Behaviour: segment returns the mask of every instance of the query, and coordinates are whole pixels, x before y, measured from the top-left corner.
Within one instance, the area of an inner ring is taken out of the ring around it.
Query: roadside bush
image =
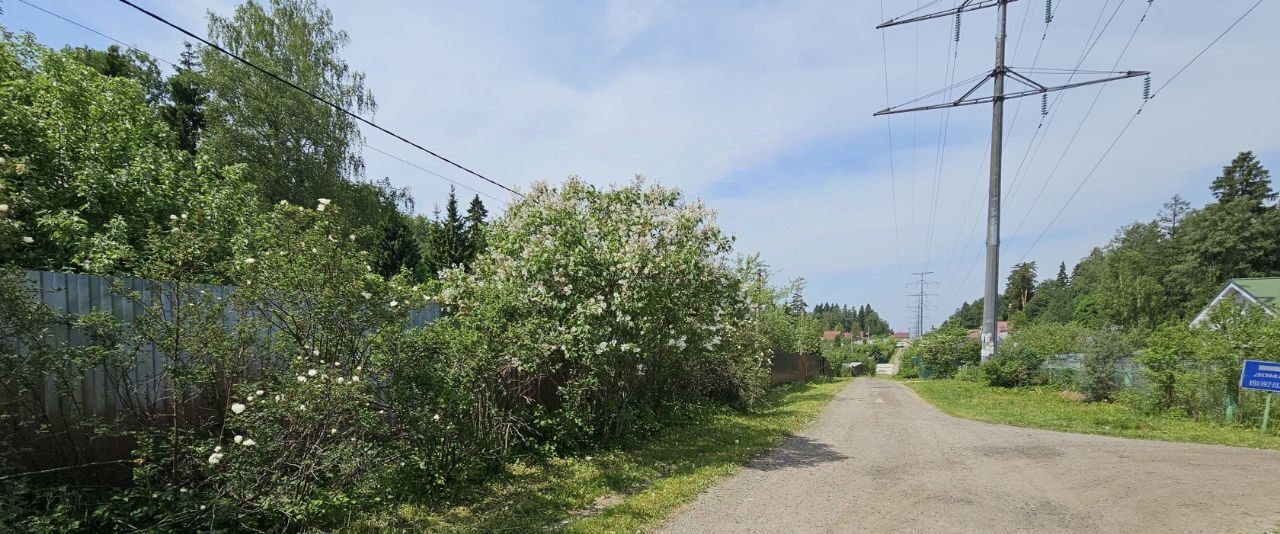
[[[394,362],[410,360],[406,352],[414,352],[417,367],[432,368],[432,361],[406,330],[410,309],[427,304],[422,289],[372,274],[367,253],[356,249],[357,236],[337,221],[337,207],[322,199],[314,209],[282,205],[268,211],[233,240],[236,258],[226,268],[236,288],[225,300],[215,297],[191,282],[188,266],[201,261],[212,242],[199,236],[204,220],[200,213],[174,219],[169,230],[158,232],[150,244],[149,263],[138,267],[144,276],[165,282],[133,325],[137,338],[129,346],[155,346],[165,354],[170,396],[184,424],[150,425],[138,431],[132,487],[117,493],[99,515],[122,520],[127,514],[143,524],[197,523],[232,529],[275,529],[288,524],[335,525],[356,511],[385,503],[398,478],[416,479],[417,492],[430,491],[450,466],[423,460],[439,452],[438,423],[406,408],[387,392],[409,389],[404,382],[424,376],[424,372],[393,376]],[[447,388],[447,381],[417,381],[410,387],[429,391]]]
[[[653,424],[681,404],[713,397],[748,406],[763,393],[770,346],[759,315],[772,305],[772,295],[752,295],[748,290],[756,287],[728,259],[732,240],[715,226],[713,213],[699,202],[687,203],[678,191],[647,185],[640,179],[606,191],[572,177],[560,187],[539,184],[490,227],[487,252],[476,260],[470,273],[454,269],[443,274],[440,298],[449,315],[437,325],[450,359],[482,372],[475,394],[500,410],[510,441],[530,436],[557,445],[573,445],[618,437]],[[543,383],[555,384],[554,397],[531,403]]]
[[[967,338],[965,331],[957,329],[945,329],[932,332],[920,338],[913,343],[910,351],[921,358],[921,366],[933,372],[932,378],[951,378],[960,367],[967,364],[976,365],[980,360],[980,344],[975,340]]]
[[[1084,358],[1081,378],[1081,389],[1088,401],[1110,401],[1118,388],[1115,376],[1117,362],[1131,354],[1131,348],[1124,336],[1118,332],[1108,329],[1093,331],[1087,336],[1083,345]]]
[[[897,377],[905,379],[914,379],[920,377],[920,370],[917,362],[919,358],[918,356],[913,356],[909,353],[903,357],[898,370]]]
[[[1150,387],[1159,397],[1154,406],[1158,410],[1170,409],[1177,404],[1179,382],[1186,382],[1184,360],[1189,359],[1194,350],[1195,341],[1193,332],[1187,327],[1179,324],[1166,327],[1156,331],[1148,338],[1147,347],[1139,352],[1138,361],[1142,366],[1144,374],[1150,382]]]
[[[1003,345],[1014,345],[1028,349],[1042,357],[1079,352],[1082,337],[1087,333],[1087,329],[1072,323],[1034,323],[1020,326],[1011,331],[1008,339]]]
[[[1018,387],[1032,385],[1037,379],[1043,360],[1037,353],[1027,347],[1008,344],[1000,347],[995,355],[988,361],[981,365],[981,370],[989,385],[1003,387]]]

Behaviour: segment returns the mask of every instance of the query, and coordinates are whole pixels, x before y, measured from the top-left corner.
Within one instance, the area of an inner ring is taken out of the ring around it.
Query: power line
[[[1010,192],[1001,208],[1007,209],[1012,200],[1020,190],[1026,172],[1030,171],[1031,165],[1036,159],[1058,115],[1056,111],[1067,94],[1063,93],[1054,97],[1053,102],[1046,107],[1053,110],[1053,114],[1048,116],[1046,124],[1044,115],[1042,115],[1041,122],[1029,143],[1022,159],[1019,164],[1010,187]],[[1106,32],[1124,4],[1124,0],[1120,1],[1110,17],[1099,31],[1098,27],[1107,12],[1107,8],[1112,0],[1107,0],[1102,6],[1089,35],[1085,40],[1085,46],[1076,64],[1074,69],[1053,69],[1055,74],[1069,73],[1067,80],[1069,83],[1076,74],[1085,72],[1079,69]],[[1035,135],[1040,134],[1040,141],[1036,144]],[[1047,185],[1050,179],[1046,178],[1043,184]],[[1043,124],[1043,131],[1039,128]]]
[[[1149,73],[1137,71],[1129,71],[1104,78],[1050,87],[1037,82],[1026,75],[1008,67],[1005,60],[1007,5],[1014,0],[966,0],[957,7],[946,11],[903,19],[891,19],[876,27],[883,28],[909,22],[927,20],[954,13],[958,32],[961,12],[991,7],[997,7],[995,66],[982,80],[954,101],[911,108],[889,107],[874,114],[881,115],[935,109],[949,109],[954,107],[987,103],[992,103],[991,156],[988,202],[988,229],[986,243],[987,254],[982,336],[982,358],[985,362],[995,353],[998,342],[996,329],[997,299],[999,276],[1001,164],[1004,140],[1003,113],[1005,100],[1038,94],[1045,94],[1077,87],[1145,75]],[[1006,77],[1029,88],[1019,91],[1005,92]],[[992,80],[993,90],[991,96],[973,96],[988,80]]]
[[[212,48],[233,59],[310,97],[355,120],[359,121],[411,146],[489,183],[505,190],[518,197],[524,196],[515,190],[466,167],[365,118],[274,73],[158,15],[135,4],[129,0],[118,0],[122,3]]]
[[[941,142],[935,161],[935,168],[933,184],[933,192],[930,209],[930,215],[925,244],[924,268],[928,267],[931,257],[933,237],[935,233],[937,210],[941,186],[942,171],[944,163],[949,130],[950,110],[946,110],[940,120],[940,134]],[[950,72],[948,76],[948,82],[954,79],[958,64],[959,41],[958,24],[954,44],[954,50],[950,50],[951,46],[949,43],[949,52],[953,52],[950,64]],[[946,98],[950,98],[950,90],[948,90]]]
[[[366,142],[362,142],[363,146],[390,158],[455,185],[495,201],[506,207],[507,202],[474,188],[454,180],[436,172],[371,145]]]
[[[1113,150],[1119,141],[1136,120],[1143,110],[1163,89],[1169,85],[1250,14],[1264,1],[1258,0],[1255,3],[1177,71],[1164,83],[1157,88],[1138,108],[1118,133],[1090,170],[1083,178],[1072,193],[1037,237],[1024,253],[1020,261],[1024,261],[1056,222],[1061,215],[1091,178],[1105,159]]]
[[[1056,174],[1069,151],[1098,102],[1106,86],[1101,86],[1091,102],[1072,135],[1064,148],[1062,153],[1047,176],[1041,187],[1011,235],[1017,235],[1030,215],[1052,179]],[[1120,52],[1113,66],[1118,65],[1129,48],[1146,18],[1153,3],[1148,3],[1146,8],[1126,43]]]
[[[896,172],[894,162],[894,154],[892,124],[892,119],[887,117],[887,124],[889,148],[889,160],[891,175],[892,207],[895,242],[895,250],[898,269],[900,272],[902,267],[901,254],[901,243],[898,222],[896,194]],[[882,32],[882,60],[885,76],[884,80],[886,100],[886,105],[891,104],[888,74],[887,49],[887,40]],[[882,19],[884,12],[884,0],[880,0],[880,10]]]
[[[951,274],[944,294],[949,297],[957,291],[964,291],[951,284],[955,281],[958,272],[954,267],[962,263],[967,255],[967,249],[962,249],[962,243],[967,243],[971,241],[978,221],[978,212],[972,210],[978,185],[981,179],[981,173],[987,162],[987,156],[991,147],[991,140],[988,139],[982,155],[979,160],[979,164],[966,206],[965,212],[956,228],[957,232],[951,250],[948,255],[949,260],[946,268]],[[1030,67],[1025,71],[1030,72],[1034,71],[1046,37],[1052,15],[1061,4],[1057,4],[1047,18]],[[1012,62],[1016,62],[1022,49],[1021,45],[1025,32],[1026,24],[1032,10],[1029,8],[1024,11],[1024,17],[1019,27],[1018,38],[1014,45],[1013,57]],[[1008,131],[1005,135],[1005,142],[1009,141],[1016,126],[1024,100],[1019,99]],[[964,223],[970,220],[969,215],[971,210],[975,216],[969,230],[968,236],[963,242],[959,238],[963,233]],[[962,251],[960,257],[956,258],[956,250]],[[967,282],[967,273],[964,281]]]
[[[32,3],[27,0],[19,0],[21,3],[90,32],[129,49],[144,53],[169,66],[175,69],[180,69],[179,66],[161,57],[145,52],[137,47],[106,34],[59,14]]]
[[[1123,0],[1121,2],[1101,30],[1097,29],[1107,11],[1110,0],[1106,1],[1102,6],[1091,30],[1085,41],[1085,47],[1074,68],[1068,69],[1037,67],[1039,57],[1045,43],[1050,22],[1062,3],[1055,4],[1046,20],[1045,27],[1043,31],[1030,67],[1025,69],[1019,68],[1019,71],[1030,73],[1038,72],[1056,74],[1069,74],[1068,80],[1072,79],[1076,74],[1106,74],[1114,72],[1114,65],[1112,71],[1095,71],[1078,69],[1098,43],[1123,3]],[[1025,172],[1029,172],[1030,166],[1027,162],[1035,160],[1057,116],[1057,110],[1062,98],[1066,97],[1066,92],[1056,96],[1052,104],[1048,108],[1048,122],[1046,123],[1046,114],[1042,114],[1021,158],[1010,187],[1010,192],[1002,204],[1002,210],[1010,204],[1024,182]],[[978,260],[978,256],[976,255],[966,270],[962,281],[958,286],[948,286],[962,291]],[[977,219],[971,224],[969,237],[966,242],[972,239],[973,232],[976,228]],[[1019,115],[1022,102],[1020,99],[1014,118],[1015,123]],[[1042,185],[1041,194],[1044,189]],[[1132,34],[1129,41],[1132,41]],[[1047,178],[1044,184],[1048,183]],[[1010,137],[1012,132],[1008,132]],[[1136,35],[1137,27],[1134,32]]]
[[[31,3],[26,0],[19,0],[20,2],[47,14],[137,52],[142,53],[163,63],[179,71],[185,69],[181,66],[173,63],[158,55],[145,50],[62,15]],[[455,185],[495,201],[505,206],[507,202],[436,172],[404,159],[362,141],[363,146],[391,158]]]

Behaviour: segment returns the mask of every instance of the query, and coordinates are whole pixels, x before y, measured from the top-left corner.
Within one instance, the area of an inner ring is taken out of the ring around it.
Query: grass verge
[[[1048,388],[997,388],[978,383],[955,380],[927,380],[904,382],[920,396],[949,415],[987,422],[1071,432],[1157,440],[1225,445],[1280,450],[1280,436],[1273,433],[1264,435],[1256,429],[1181,418],[1171,415],[1147,414],[1121,403],[1086,403]]]
[[[634,532],[651,530],[679,505],[689,501],[716,480],[734,472],[753,457],[776,445],[779,440],[808,424],[851,379],[846,378],[803,385],[784,386],[771,392],[765,400],[766,408],[755,413],[743,413],[725,408],[715,409],[692,423],[670,428],[634,446],[605,451],[588,456],[549,459],[533,463],[509,463],[504,472],[469,492],[466,502],[448,507],[405,505],[386,514],[361,521],[354,530],[476,532],[526,532],[552,529],[573,532]]]

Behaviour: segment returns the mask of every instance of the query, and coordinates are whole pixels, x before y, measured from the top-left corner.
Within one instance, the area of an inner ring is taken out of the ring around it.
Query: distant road
[[[1124,439],[1010,427],[952,418],[931,407],[899,382],[859,378],[837,396],[816,422],[779,448],[708,491],[674,515],[661,531],[672,533],[717,532],[1187,532],[1277,532],[1280,527],[1280,451]]]

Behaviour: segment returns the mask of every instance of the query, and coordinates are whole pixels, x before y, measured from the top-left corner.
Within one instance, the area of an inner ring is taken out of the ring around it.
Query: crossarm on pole
[[[895,18],[884,22],[876,26],[877,30],[893,26],[950,16],[967,11],[972,11],[996,6],[1002,2],[1006,3],[1010,3],[1017,0],[966,0],[957,7],[938,12],[901,19]]]
[[[1016,74],[1011,70],[1005,69],[1009,75],[1026,82],[1034,88],[1018,91],[1005,93],[1001,99],[1006,100],[1047,93],[1118,80],[1149,75],[1149,71],[1124,71],[1114,76],[1051,87],[1047,87],[1035,82],[1020,74]],[[920,111],[951,108],[970,105],[991,103],[997,98],[989,95],[970,99],[973,89],[957,100],[942,103],[910,108],[901,108],[893,107],[884,109],[875,113],[874,116]],[[979,85],[985,82],[985,78]]]

